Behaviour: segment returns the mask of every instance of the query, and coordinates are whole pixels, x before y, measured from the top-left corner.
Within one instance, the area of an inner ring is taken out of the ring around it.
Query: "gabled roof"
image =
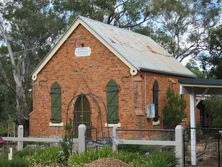
[[[32,79],[36,80],[38,74],[44,67],[66,40],[76,28],[80,24],[82,25],[91,33],[111,51],[123,62],[130,68],[130,73],[135,76],[138,70],[145,71],[149,71],[162,73],[188,77],[194,77],[196,76],[181,64],[171,55],[154,41],[150,37],[133,32],[110,25],[97,21],[93,20],[80,16],[77,19],[55,46],[37,67],[34,71],[32,75]]]

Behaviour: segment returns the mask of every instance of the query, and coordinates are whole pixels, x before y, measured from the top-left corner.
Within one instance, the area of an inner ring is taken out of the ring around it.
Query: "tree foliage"
[[[170,128],[174,128],[179,124],[181,123],[184,118],[186,118],[186,113],[184,111],[186,107],[186,101],[172,90],[172,88],[168,88],[166,95],[167,95],[167,102],[165,108],[164,106],[163,115],[163,123],[165,127]]]
[[[201,60],[202,66],[205,71],[208,71],[208,78],[222,79],[222,25],[218,26],[209,30],[209,34],[207,42],[208,42],[207,45],[209,53],[210,54],[204,54],[199,56]]]
[[[198,65],[196,61],[192,59],[186,64],[186,68],[187,68],[196,75],[197,78],[202,78],[202,79],[206,78],[206,76],[203,70],[202,72]]]
[[[193,0],[186,0],[182,1],[174,0],[156,0],[154,4],[156,9],[161,11],[161,14],[156,16],[152,21],[148,23],[153,27],[154,34],[153,32],[154,39],[167,49],[174,57],[181,61],[188,56],[193,55],[197,55],[201,51],[206,49],[205,45],[207,36],[207,31],[211,28],[218,24],[218,21],[220,17],[221,9],[220,1],[211,1],[201,0],[197,1]]]
[[[77,15],[81,15],[110,24],[121,27],[130,29],[152,37],[166,49],[176,58],[181,61],[188,56],[192,55],[196,55],[201,51],[207,49],[205,45],[208,34],[208,30],[218,24],[221,14],[222,5],[221,4],[221,0],[181,0],[112,0],[108,1],[98,0],[83,0],[79,1],[65,0],[54,0],[59,11],[70,18],[76,17]]]
[[[76,15],[81,15],[87,17],[97,20],[120,27],[125,28],[130,28],[140,25],[148,20],[152,17],[153,17],[156,12],[151,6],[152,6],[152,0],[112,0],[108,1],[100,0],[83,0],[79,1],[67,0],[55,0],[54,3],[56,4],[57,10],[64,14],[64,15],[68,16],[69,19],[73,20],[72,18],[78,16]]]
[[[0,51],[0,72],[2,77],[1,84],[7,86],[11,90],[14,95],[14,100],[16,104],[16,112],[15,116],[17,123],[25,125],[28,120],[28,115],[31,110],[31,95],[29,91],[31,87],[31,79],[30,75],[34,68],[43,57],[49,50],[53,45],[58,37],[58,35],[64,27],[65,23],[62,17],[60,17],[57,13],[52,11],[52,7],[50,7],[50,1],[42,1],[20,0],[12,1],[6,1],[1,4],[0,21],[0,40],[1,44]]]
[[[204,102],[204,103],[206,109],[209,113],[210,117],[210,127],[219,128],[221,128],[222,126],[222,111],[221,113],[222,107],[222,97],[220,96],[211,96],[207,98]]]

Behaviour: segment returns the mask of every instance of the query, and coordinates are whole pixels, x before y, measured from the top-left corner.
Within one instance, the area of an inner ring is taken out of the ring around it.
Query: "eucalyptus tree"
[[[220,22],[221,18],[221,12],[222,6],[220,0],[184,0],[155,0],[153,4],[154,8],[159,11],[157,15],[151,20],[147,24],[148,28],[150,29],[149,34],[174,56],[179,61],[181,61],[188,56],[195,56],[199,54],[202,50],[207,50],[206,43],[208,35],[208,30],[216,26]]]
[[[53,11],[53,5],[47,0],[43,1],[31,0],[10,0],[2,2],[1,6],[0,17],[0,40],[1,44],[0,55],[0,71],[2,79],[1,83],[9,87],[14,91],[16,106],[16,121],[20,124],[27,125],[28,115],[31,110],[31,95],[29,91],[31,87],[31,77],[30,75],[34,68],[45,55],[54,44],[59,34],[64,27],[66,23],[64,18],[57,13]],[[6,62],[7,62],[10,69],[6,70]]]
[[[129,29],[152,37],[166,49],[176,58],[181,61],[188,56],[192,55],[194,56],[206,49],[206,39],[208,35],[208,30],[218,24],[221,16],[221,9],[222,7],[221,0],[144,0],[111,0],[107,1],[101,0],[75,0],[77,1],[69,0],[54,0],[53,2],[56,4],[57,10],[64,14],[71,20],[78,15],[82,15],[97,20],[120,27]]]
[[[140,25],[144,23],[153,17],[156,12],[152,6],[152,0],[111,0],[107,1],[101,0],[74,0],[76,1],[70,0],[56,0],[52,1],[55,4],[56,8],[56,10],[65,15],[73,20],[76,16],[81,15],[87,17],[104,22],[108,24],[111,24],[119,27],[131,29],[133,27],[139,26]]]
[[[206,54],[202,56],[200,56],[200,58],[202,61],[202,65],[205,69],[209,71],[209,77],[211,78],[222,79],[222,25],[217,26],[217,27],[210,29],[209,34],[208,41],[208,46],[209,54]]]

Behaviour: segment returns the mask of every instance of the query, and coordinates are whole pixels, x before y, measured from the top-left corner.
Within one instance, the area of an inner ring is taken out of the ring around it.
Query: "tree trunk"
[[[11,45],[9,41],[9,37],[7,33],[4,29],[2,25],[0,25],[0,30],[2,33],[4,41],[7,47],[8,52],[10,59],[11,64],[13,69],[13,78],[15,83],[16,89],[16,118],[17,124],[22,125],[23,125],[26,133],[27,135],[28,130],[28,126],[27,128],[28,122],[28,114],[29,114],[27,102],[27,96],[25,90],[25,78],[24,80],[25,72],[26,68],[24,67],[26,66],[25,61],[25,57],[24,55],[20,55],[16,62],[15,60],[15,56],[12,50]]]

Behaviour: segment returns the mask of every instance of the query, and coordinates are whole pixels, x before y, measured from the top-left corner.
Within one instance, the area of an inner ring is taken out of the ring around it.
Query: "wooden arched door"
[[[77,137],[78,137],[78,126],[81,124],[85,124],[87,128],[86,135],[87,138],[91,138],[91,117],[90,104],[87,98],[84,94],[80,94],[77,99],[75,103],[74,110],[74,136]]]

